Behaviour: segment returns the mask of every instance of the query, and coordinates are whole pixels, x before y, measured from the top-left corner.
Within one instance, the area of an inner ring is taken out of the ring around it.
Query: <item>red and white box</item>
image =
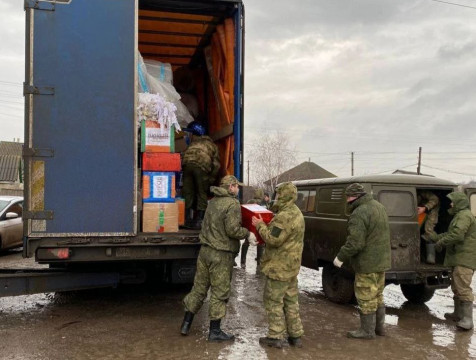
[[[264,222],[267,224],[271,221],[274,215],[272,211],[267,210],[265,207],[255,204],[245,204],[241,206],[242,218],[242,225],[246,228],[251,232],[255,234],[259,244],[264,244],[264,242],[260,236],[256,228],[252,224],[252,217],[254,216],[258,218],[261,216]]]

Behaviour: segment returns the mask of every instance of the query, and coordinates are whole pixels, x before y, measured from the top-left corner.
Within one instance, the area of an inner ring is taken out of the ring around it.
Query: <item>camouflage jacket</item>
[[[287,281],[291,280],[298,275],[300,269],[302,256],[305,226],[303,214],[295,204],[296,198],[296,192],[291,196],[284,194],[288,190],[284,188],[277,202],[277,206],[278,210],[272,221],[267,225],[262,223],[257,226],[257,230],[267,246],[261,261],[261,268],[263,273],[268,277],[275,280],[283,281]]]
[[[340,261],[350,263],[355,273],[373,273],[387,271],[391,266],[391,257],[390,234],[388,217],[384,206],[372,198],[371,194],[366,194],[353,202],[350,206],[352,213],[348,221],[346,242],[341,248],[337,256]]]
[[[217,250],[238,253],[240,248],[240,240],[245,238],[249,235],[249,231],[245,228],[241,226],[241,209],[240,204],[234,195],[229,193],[225,188],[211,186],[211,192],[216,196],[209,202],[202,225],[202,229],[199,236],[201,243],[209,246]]]
[[[264,194],[263,190],[258,188],[259,189],[255,189],[253,198],[249,200],[248,200],[247,204],[258,204],[258,205],[266,207],[267,205],[267,204],[264,200]]]
[[[462,266],[475,270],[476,268],[476,221],[469,208],[469,201],[464,193],[456,192],[446,195],[454,204],[453,208],[449,210],[450,214],[455,214],[450,224],[447,232],[438,235],[438,243],[446,248],[446,252],[444,265],[449,267]]]
[[[220,168],[219,152],[217,147],[209,136],[194,136],[192,142],[185,152],[183,158],[183,165],[192,165],[197,166],[210,175],[210,179],[215,179]]]
[[[418,206],[422,206],[426,207],[427,211],[428,212],[429,212],[433,209],[439,210],[439,199],[433,192],[424,190],[425,191],[418,192],[417,200],[418,204]]]

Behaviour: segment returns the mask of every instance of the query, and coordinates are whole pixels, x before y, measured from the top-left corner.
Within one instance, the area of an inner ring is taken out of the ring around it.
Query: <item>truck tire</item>
[[[352,299],[354,295],[354,288],[352,278],[346,277],[342,271],[331,264],[329,264],[324,266],[322,276],[322,281],[324,293],[328,299],[333,302],[342,304],[349,303]]]
[[[426,288],[424,284],[400,284],[401,290],[406,299],[410,302],[416,304],[423,304],[431,299],[434,295],[435,289]]]

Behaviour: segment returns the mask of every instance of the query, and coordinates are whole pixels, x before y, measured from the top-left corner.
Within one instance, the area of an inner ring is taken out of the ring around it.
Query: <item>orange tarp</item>
[[[211,45],[205,49],[205,54],[211,85],[210,105],[215,105],[209,107],[209,127],[211,135],[234,123],[234,91],[235,35],[235,29],[232,19],[225,19],[225,25],[218,25],[217,30],[212,37]],[[234,149],[234,137],[231,135],[219,141],[218,145],[220,149],[222,167],[228,175],[234,173],[233,153]],[[213,109],[217,111],[210,111]]]

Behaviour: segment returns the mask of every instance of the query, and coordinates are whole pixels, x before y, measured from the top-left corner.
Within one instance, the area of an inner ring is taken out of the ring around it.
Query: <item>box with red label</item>
[[[271,221],[274,215],[271,211],[267,210],[265,207],[255,204],[245,204],[241,206],[242,218],[242,225],[256,235],[257,240],[260,244],[264,244],[264,242],[256,229],[252,224],[252,217],[254,216],[258,218],[261,216],[264,222],[267,224]]]
[[[152,153],[146,152],[142,154],[142,170],[145,171],[173,172],[179,172],[181,169],[181,161],[180,154],[172,153]]]

